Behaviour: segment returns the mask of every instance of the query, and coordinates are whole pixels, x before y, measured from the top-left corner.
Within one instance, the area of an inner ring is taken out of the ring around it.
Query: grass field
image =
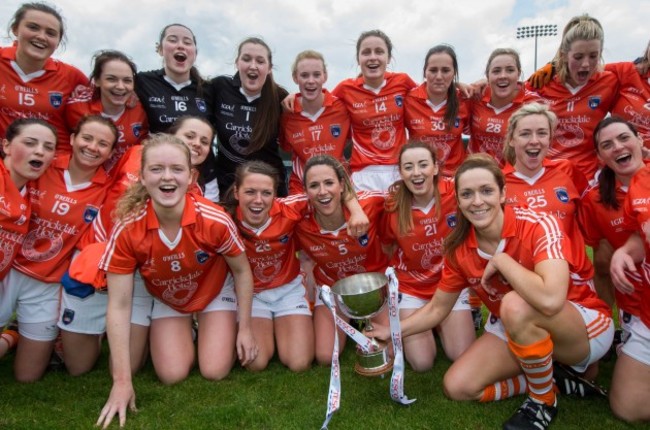
[[[295,375],[274,360],[266,371],[254,375],[237,367],[225,381],[207,382],[196,371],[183,383],[169,387],[158,382],[152,367],[148,365],[134,380],[139,410],[137,414],[129,414],[126,429],[319,429],[325,415],[329,369],[315,366],[308,372]],[[350,341],[342,357],[342,408],[333,416],[329,430],[361,429],[498,429],[523,401],[523,397],[487,404],[450,401],[444,397],[441,387],[442,376],[450,363],[444,357],[438,360],[432,371],[422,374],[407,371],[405,383],[406,394],[418,401],[408,407],[391,402],[388,391],[389,378],[364,378],[353,373],[354,352]],[[85,376],[73,378],[62,371],[49,372],[42,381],[31,384],[18,384],[13,381],[12,368],[13,355],[0,359],[0,429],[87,429],[92,428],[110,390],[111,381],[107,368],[107,359],[105,353],[96,369]],[[650,426],[624,424],[613,417],[605,399],[584,400],[562,397],[559,401],[560,410],[552,429],[638,429]],[[607,385],[614,361],[601,365],[601,382]]]

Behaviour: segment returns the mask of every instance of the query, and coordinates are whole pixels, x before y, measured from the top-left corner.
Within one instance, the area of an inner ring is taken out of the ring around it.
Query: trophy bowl
[[[338,281],[331,287],[337,304],[345,315],[354,319],[368,319],[380,312],[384,305],[386,304],[388,279],[384,274],[376,272],[370,272],[352,275]]]
[[[336,303],[344,314],[352,319],[365,320],[365,327],[371,328],[370,318],[378,314],[387,303],[388,289],[388,279],[384,274],[376,272],[369,272],[350,276],[338,281],[331,287]],[[357,345],[357,361],[355,365],[355,371],[364,376],[372,376],[381,375],[391,370],[393,366],[393,360],[390,356],[388,345],[384,342],[372,338],[373,350],[366,353]]]

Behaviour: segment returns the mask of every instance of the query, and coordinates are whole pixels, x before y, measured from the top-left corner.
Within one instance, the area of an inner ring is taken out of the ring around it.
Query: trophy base
[[[357,361],[354,369],[357,374],[364,376],[379,376],[391,371],[393,367],[393,358],[390,357],[389,353],[389,349],[386,344],[382,342],[378,350],[373,352],[365,353],[357,347]]]

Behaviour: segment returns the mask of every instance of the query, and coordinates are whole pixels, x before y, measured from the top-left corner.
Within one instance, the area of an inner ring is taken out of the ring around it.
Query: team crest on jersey
[[[368,237],[367,233],[358,238],[358,241],[360,245],[364,247],[368,245],[369,241],[369,237]]]
[[[75,311],[71,309],[65,307],[62,319],[63,324],[68,325],[73,322],[75,315]]]
[[[140,137],[142,130],[142,124],[140,123],[135,123],[131,125],[133,135],[138,138]]]
[[[60,92],[49,92],[49,99],[50,103],[54,108],[58,108],[62,105],[63,101],[63,94]]]
[[[285,244],[289,241],[289,237],[288,235],[284,235],[279,238],[280,243]]]
[[[336,124],[332,124],[334,125],[330,125],[330,130],[331,134],[334,138],[338,138],[341,134],[341,129],[340,125]]]
[[[91,223],[96,217],[98,213],[99,209],[96,207],[91,205],[87,205],[83,215],[84,222],[87,223]]]
[[[198,110],[203,113],[207,112],[207,107],[204,99],[198,98],[195,99]]]
[[[395,95],[394,100],[395,98],[395,102],[398,107],[402,107],[403,105],[403,99],[402,95]]]
[[[561,187],[563,188],[557,188],[555,189],[555,193],[557,197],[561,202],[565,203],[569,202],[569,196],[566,188]]]
[[[447,225],[451,228],[455,228],[457,221],[456,214],[452,213],[453,214],[448,214],[446,218]]]
[[[195,253],[196,258],[198,263],[200,264],[204,264],[209,258],[209,254],[206,251],[202,250],[196,250]]]
[[[588,100],[588,106],[592,109],[596,109],[599,105],[601,101],[601,97],[599,96],[590,96]]]

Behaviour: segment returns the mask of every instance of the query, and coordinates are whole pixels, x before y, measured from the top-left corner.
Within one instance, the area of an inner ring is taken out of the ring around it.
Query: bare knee
[[[612,396],[609,397],[611,411],[617,418],[630,423],[650,420],[650,414],[643,414],[642,412],[644,408],[637,407],[640,405],[631,404],[627,402],[623,401]]]
[[[209,366],[199,365],[201,376],[208,380],[215,381],[219,381],[225,379],[229,374],[231,370],[234,365],[234,360],[228,363],[217,364],[217,365],[212,364]]]
[[[290,370],[294,372],[303,372],[309,370],[311,366],[313,360],[313,356],[305,356],[299,357],[297,356],[287,360],[283,360],[283,364]]]
[[[472,386],[470,382],[465,379],[459,372],[454,371],[453,367],[444,375],[443,382],[443,389],[444,393],[450,400],[463,401],[475,400],[480,398],[481,389]]]
[[[188,368],[177,367],[173,368],[164,369],[161,371],[155,370],[159,379],[163,384],[168,385],[172,385],[180,382],[186,379],[189,375],[190,369]]]
[[[424,358],[418,357],[407,357],[407,360],[412,370],[419,373],[425,372],[431,370],[433,366],[435,357],[428,357]]]

